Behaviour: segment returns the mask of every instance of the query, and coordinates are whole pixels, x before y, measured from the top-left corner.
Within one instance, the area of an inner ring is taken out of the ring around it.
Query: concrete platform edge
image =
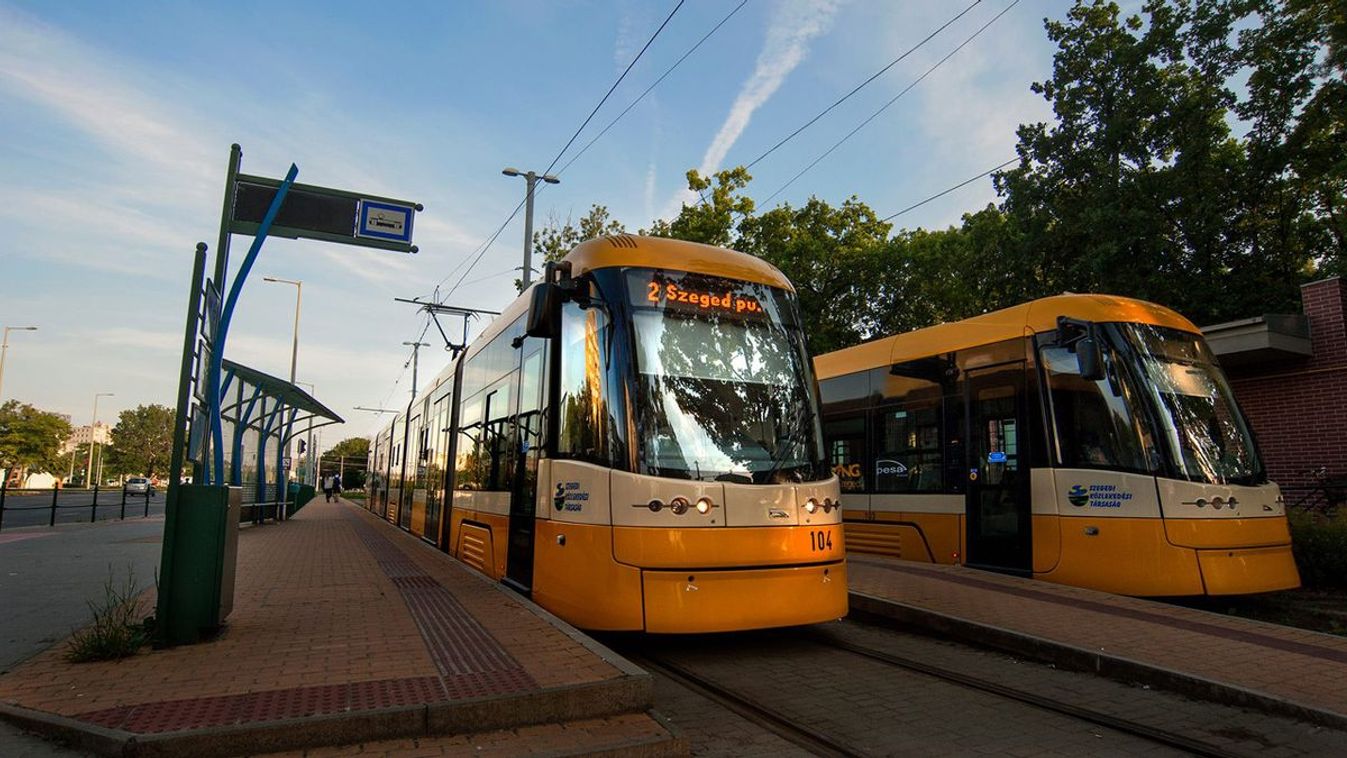
[[[1347,715],[1314,707],[1283,698],[1097,650],[1091,650],[1028,634],[947,614],[910,604],[853,591],[849,595],[851,616],[867,616],[883,622],[895,622],[923,632],[1050,663],[1066,669],[1092,672],[1114,679],[1145,684],[1187,696],[1233,706],[1246,707],[1341,730],[1347,730]]]

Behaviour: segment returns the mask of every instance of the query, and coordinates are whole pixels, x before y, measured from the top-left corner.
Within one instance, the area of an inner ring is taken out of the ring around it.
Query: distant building
[[[1282,486],[1288,505],[1315,496],[1319,481],[1315,473],[1322,470],[1331,490],[1347,487],[1347,360],[1347,290],[1341,278],[1335,277],[1302,285],[1302,314],[1268,314],[1202,328],[1207,339],[1229,377],[1238,402],[1254,429],[1270,479]]]
[[[74,428],[71,435],[61,447],[60,452],[64,456],[79,446],[94,443],[100,445],[108,445],[111,441],[110,433],[112,428],[104,423],[100,422],[94,425],[87,425]]]

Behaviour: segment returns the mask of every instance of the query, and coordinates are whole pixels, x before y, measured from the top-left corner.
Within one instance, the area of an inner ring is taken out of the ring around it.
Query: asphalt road
[[[99,493],[99,523],[10,529],[10,501],[6,502],[5,529],[0,534],[0,628],[0,674],[69,635],[90,620],[89,602],[103,598],[103,586],[111,574],[119,584],[132,574],[141,589],[152,585],[160,557],[163,517],[130,518],[124,521],[103,521],[103,494]],[[0,722],[0,754],[7,757],[72,756],[81,754],[28,735]],[[162,513],[162,495],[150,503]],[[108,512],[115,518],[119,508],[108,507]],[[81,509],[87,520],[90,508]],[[92,497],[85,494],[86,505]]]
[[[97,491],[95,509],[95,493],[88,490],[56,490],[55,523],[59,525],[114,520],[122,518],[123,494],[121,488]],[[0,534],[17,527],[48,526],[52,520],[53,490],[16,492],[11,490],[6,492],[3,509],[0,513]],[[125,518],[142,518],[148,509],[149,515],[163,515],[165,497],[160,491],[151,496],[127,493],[125,497]]]

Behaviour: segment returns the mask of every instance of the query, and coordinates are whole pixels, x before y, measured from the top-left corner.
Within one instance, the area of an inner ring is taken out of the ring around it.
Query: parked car
[[[152,491],[152,487],[148,479],[144,477],[129,477],[124,484],[125,491],[129,494],[148,494]]]

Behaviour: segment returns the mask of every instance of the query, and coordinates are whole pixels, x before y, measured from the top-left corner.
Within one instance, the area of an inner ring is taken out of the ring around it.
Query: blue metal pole
[[[222,309],[216,340],[212,351],[209,382],[210,418],[214,464],[213,478],[216,485],[224,485],[224,457],[221,412],[223,401],[221,382],[221,371],[224,349],[230,322],[242,288],[286,196],[298,173],[298,167],[293,163],[280,185],[256,233],[252,244],[240,267]]]

